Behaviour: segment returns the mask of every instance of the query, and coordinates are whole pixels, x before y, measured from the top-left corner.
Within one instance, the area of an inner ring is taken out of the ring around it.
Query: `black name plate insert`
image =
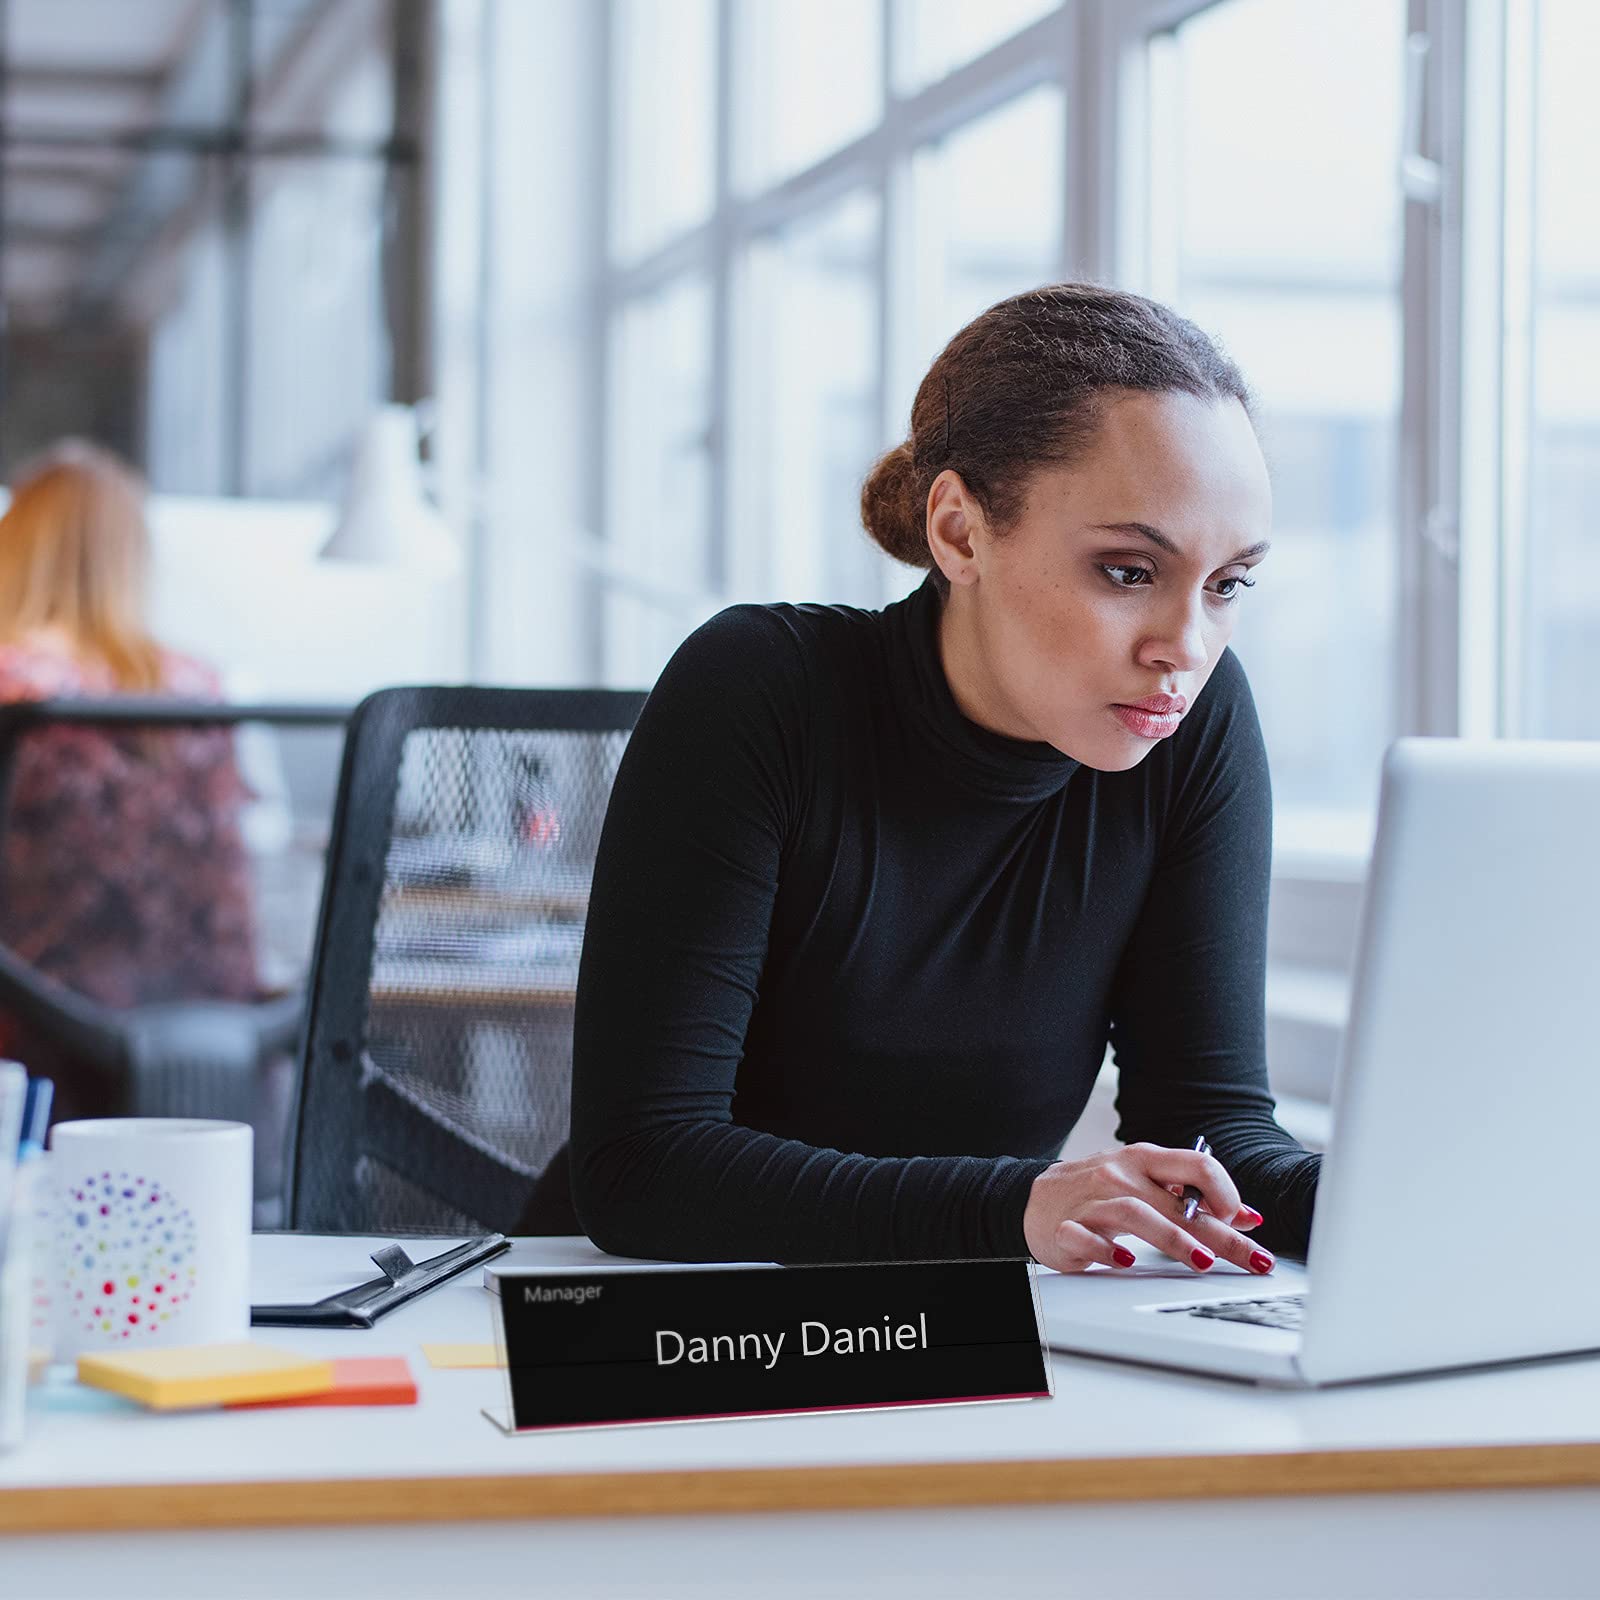
[[[1051,1374],[1031,1260],[967,1261],[601,1270],[498,1274],[502,1334],[513,1428],[521,1430],[777,1415],[864,1408],[1050,1398]]]

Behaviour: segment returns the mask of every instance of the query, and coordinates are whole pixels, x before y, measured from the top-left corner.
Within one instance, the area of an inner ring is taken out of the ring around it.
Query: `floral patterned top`
[[[249,793],[236,766],[231,729],[59,725],[24,730],[12,744],[10,784],[0,807],[0,941],[36,969],[77,993],[111,1007],[196,998],[244,1000],[259,996],[252,881],[239,823]],[[117,695],[108,672],[51,644],[0,643],[0,703]],[[166,652],[162,693],[183,699],[220,700],[220,680],[208,666],[175,652]],[[0,1017],[0,1045],[16,1032]]]

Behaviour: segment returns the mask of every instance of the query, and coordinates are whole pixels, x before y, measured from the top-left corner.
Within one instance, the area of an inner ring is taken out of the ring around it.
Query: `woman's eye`
[[[1123,565],[1102,564],[1101,570],[1109,575],[1121,573],[1140,575],[1147,578],[1150,576],[1149,569],[1135,566]],[[1124,583],[1114,576],[1110,579],[1116,587],[1129,588],[1144,586],[1137,582]]]
[[[1126,564],[1098,564],[1113,585],[1124,590],[1149,586],[1154,579],[1150,569]],[[1256,587],[1254,581],[1238,576],[1233,576],[1218,580],[1217,597],[1225,603],[1235,602],[1239,597],[1240,590]],[[1120,575],[1129,575],[1127,581]],[[1224,590],[1223,585],[1231,586]]]

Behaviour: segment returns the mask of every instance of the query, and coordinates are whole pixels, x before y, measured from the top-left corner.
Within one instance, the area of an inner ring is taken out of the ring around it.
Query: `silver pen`
[[[1201,1191],[1193,1185],[1185,1185],[1183,1189],[1183,1202],[1182,1217],[1185,1222],[1191,1220],[1202,1196]],[[1196,1139],[1193,1149],[1198,1152],[1207,1155],[1211,1154],[1211,1148],[1205,1138],[1202,1136]]]

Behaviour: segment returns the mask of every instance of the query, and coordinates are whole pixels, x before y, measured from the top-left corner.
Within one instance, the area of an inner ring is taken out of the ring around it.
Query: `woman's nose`
[[[1174,619],[1171,630],[1150,641],[1149,663],[1183,673],[1194,673],[1202,670],[1209,658],[1209,653],[1205,630],[1205,617],[1198,609],[1191,607]]]

